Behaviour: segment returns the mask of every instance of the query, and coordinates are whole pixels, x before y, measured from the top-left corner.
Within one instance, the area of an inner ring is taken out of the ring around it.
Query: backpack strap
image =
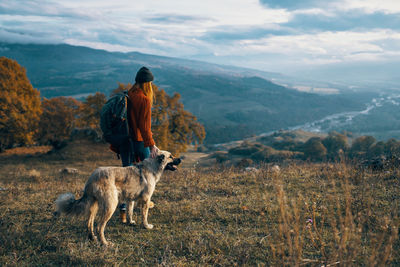
[[[129,104],[128,99],[130,99],[128,93],[128,91],[123,92],[125,93],[125,110],[126,108],[125,112],[126,116],[125,120],[126,130],[127,132],[126,133],[129,137],[130,135],[130,130],[128,121],[129,115],[129,111],[128,106]]]
[[[143,170],[143,166],[142,164],[138,164],[136,165],[135,165],[139,170],[140,183],[142,183],[142,182],[146,184],[147,184],[147,180],[143,175],[143,173],[142,168]]]

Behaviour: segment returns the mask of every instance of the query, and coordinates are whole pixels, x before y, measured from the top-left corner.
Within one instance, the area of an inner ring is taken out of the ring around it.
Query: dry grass
[[[51,146],[33,146],[31,147],[18,147],[4,151],[2,154],[2,156],[19,155],[36,155],[45,153],[49,152],[52,148]]]
[[[292,165],[281,168],[281,172],[271,172],[267,165],[256,172],[245,172],[233,169],[183,169],[173,173],[167,173],[157,187],[153,199],[156,205],[150,212],[149,221],[155,225],[154,230],[146,230],[139,226],[128,226],[120,224],[116,215],[110,221],[106,229],[106,236],[117,245],[111,249],[88,241],[83,218],[79,219],[60,218],[56,220],[52,216],[54,199],[61,193],[70,191],[79,196],[89,174],[98,166],[121,164],[103,145],[95,145],[83,142],[77,146],[70,147],[61,153],[27,158],[19,155],[1,157],[0,180],[0,259],[0,265],[36,266],[41,265],[216,265],[283,265],[296,266],[400,265],[400,244],[398,240],[400,188],[400,172],[396,170],[373,173],[342,164],[333,165],[315,164]],[[59,170],[65,167],[72,167],[79,170],[78,174],[60,174]]]

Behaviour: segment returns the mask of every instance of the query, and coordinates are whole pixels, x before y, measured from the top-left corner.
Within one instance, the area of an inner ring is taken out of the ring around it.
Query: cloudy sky
[[[0,41],[30,43],[66,43],[104,49],[111,51],[136,51],[152,54],[202,60],[211,62],[250,67],[263,70],[291,73],[307,68],[339,64],[360,64],[400,62],[400,0],[228,0],[154,0],[146,1],[124,0],[72,0],[68,1],[32,0],[9,0],[0,2]]]

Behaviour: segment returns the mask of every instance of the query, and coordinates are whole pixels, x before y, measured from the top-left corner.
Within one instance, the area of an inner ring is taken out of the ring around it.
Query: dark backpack
[[[122,138],[123,137],[129,136],[129,129],[127,120],[128,96],[128,91],[122,91],[112,96],[104,105],[101,111],[100,120],[100,126],[103,133],[103,137],[108,143],[112,143],[112,137]]]

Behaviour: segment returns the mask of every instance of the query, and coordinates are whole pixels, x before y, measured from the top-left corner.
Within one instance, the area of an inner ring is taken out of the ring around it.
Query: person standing
[[[159,150],[156,145],[152,137],[151,126],[151,108],[153,103],[154,97],[152,86],[152,81],[155,79],[149,68],[143,67],[137,72],[135,79],[135,83],[128,91],[129,100],[128,103],[128,119],[129,131],[132,143],[130,147],[133,151],[133,161],[137,163],[149,157],[155,158]],[[126,224],[126,204],[121,204],[120,209],[122,222]]]
[[[153,103],[154,97],[152,86],[152,81],[155,79],[149,68],[143,67],[137,72],[135,79],[135,83],[128,92],[129,99],[128,110],[128,121],[131,135],[133,142],[133,150],[136,163],[137,162],[142,161],[150,156],[154,158],[157,154],[159,150],[156,146],[152,137],[151,126],[151,108]]]

